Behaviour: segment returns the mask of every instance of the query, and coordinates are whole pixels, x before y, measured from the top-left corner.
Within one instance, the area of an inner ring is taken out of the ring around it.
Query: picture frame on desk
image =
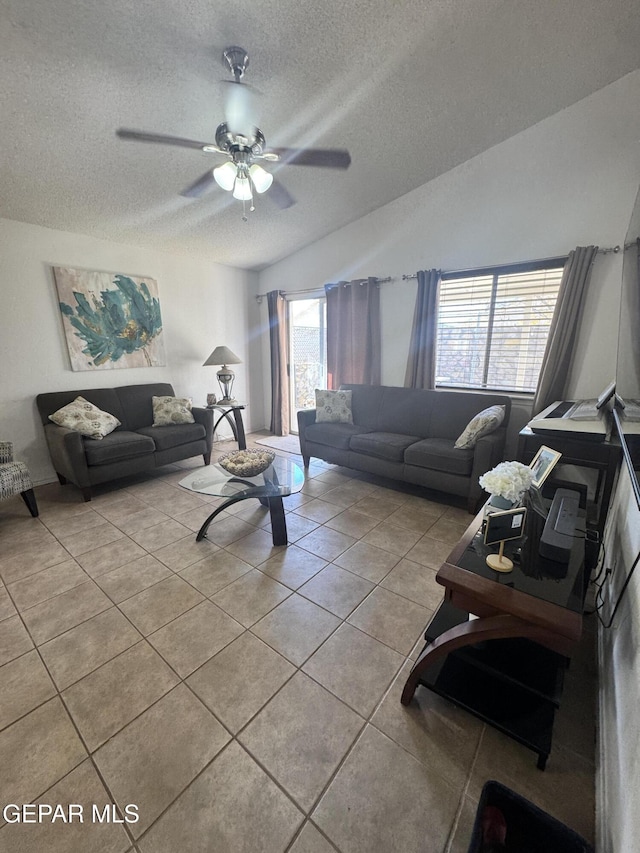
[[[521,538],[524,532],[524,526],[526,515],[526,507],[517,507],[500,512],[489,514],[485,520],[484,541],[485,545],[499,545],[498,554],[490,553],[486,558],[487,565],[495,571],[505,573],[511,572],[514,565],[512,560],[504,556],[505,541]]]
[[[523,537],[527,509],[521,506],[506,510],[492,513],[487,516],[484,529],[484,544],[489,545],[495,545],[503,542]]]
[[[530,465],[533,475],[533,486],[539,489],[548,477],[558,462],[562,455],[561,453],[543,444],[534,457]]]

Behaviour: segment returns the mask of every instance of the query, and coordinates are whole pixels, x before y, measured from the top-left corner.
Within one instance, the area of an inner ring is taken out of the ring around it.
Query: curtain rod
[[[597,253],[605,255],[608,254],[617,254],[621,251],[625,251],[636,245],[636,240],[629,243],[625,243],[623,247],[619,246],[598,248]],[[302,296],[325,288],[311,288],[307,290],[291,291],[279,291],[288,296]],[[566,260],[567,256],[561,256],[557,257],[539,259],[535,261],[523,262],[526,263],[540,263],[547,262],[551,263],[555,262],[564,264]],[[468,272],[478,272],[478,268],[460,269],[459,270],[447,271],[443,275],[457,275]],[[391,276],[383,278],[372,277],[379,283],[386,283],[397,279]],[[402,274],[402,281],[412,280],[417,278],[417,273]],[[503,265],[499,264],[479,269],[491,269],[497,266],[523,266],[523,263],[517,263]],[[267,294],[257,294],[255,298],[260,305]]]
[[[290,291],[281,290],[280,293],[289,296],[298,296],[316,292],[314,291],[324,290],[324,286],[317,288],[311,288],[306,290]],[[369,277],[374,279],[379,283],[385,283],[393,280],[391,276],[386,277],[387,278]],[[267,294],[257,294],[255,297],[256,301],[260,304]]]
[[[605,255],[608,254],[617,254],[621,251],[625,251],[636,245],[635,241],[629,243],[625,243],[623,247],[619,246],[598,248],[597,253]],[[526,263],[561,262],[566,261],[566,256],[540,259],[535,261],[524,262]],[[478,268],[470,268],[461,270],[447,271],[442,274],[454,276],[468,272],[478,272]],[[402,274],[402,280],[405,281],[417,278],[417,273],[411,274]],[[491,267],[480,268],[483,269],[489,269],[501,266],[507,267],[510,266],[521,266],[524,264],[515,263],[502,265],[498,264]]]

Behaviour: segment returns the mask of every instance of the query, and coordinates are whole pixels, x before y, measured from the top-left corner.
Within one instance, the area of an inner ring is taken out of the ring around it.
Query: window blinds
[[[439,294],[436,351],[436,386],[473,388],[525,392],[535,391],[560,285],[563,269],[559,267],[506,273],[485,271],[478,275],[466,274],[462,277],[446,278],[441,282]]]

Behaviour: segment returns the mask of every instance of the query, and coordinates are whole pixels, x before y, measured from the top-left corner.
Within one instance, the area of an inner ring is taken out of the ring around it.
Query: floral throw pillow
[[[316,422],[341,423],[353,424],[353,419],[351,406],[352,400],[352,390],[338,390],[336,391],[315,389],[316,413]]]
[[[153,414],[153,426],[162,426],[193,423],[195,422],[192,412],[191,413],[192,404],[191,400],[187,398],[179,398],[171,396],[152,396]]]
[[[460,449],[472,449],[480,438],[490,433],[499,427],[504,420],[505,414],[505,406],[495,405],[485,409],[472,418],[456,441],[454,447]]]
[[[75,431],[89,438],[100,440],[117,428],[121,423],[115,416],[101,410],[80,395],[76,399],[49,416],[49,420],[58,425]]]

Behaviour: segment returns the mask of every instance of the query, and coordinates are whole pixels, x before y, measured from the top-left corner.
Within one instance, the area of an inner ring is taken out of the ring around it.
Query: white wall
[[[259,276],[259,291],[315,289],[328,282],[372,275],[395,279],[381,286],[382,334],[382,382],[391,385],[403,385],[417,282],[401,280],[402,274],[433,267],[451,270],[563,255],[578,245],[612,246],[623,242],[640,178],[640,72],[634,72],[573,106],[498,145],[440,177],[262,271]],[[595,396],[612,377],[615,366],[621,263],[621,255],[598,256],[594,267],[593,284],[577,354],[577,367],[570,391],[580,396]],[[269,345],[266,334],[263,338],[264,384],[268,390]],[[514,411],[513,426],[518,428],[528,419],[526,404]],[[265,420],[268,424],[269,391],[265,393]],[[266,323],[266,299],[262,306],[262,322]]]
[[[599,849],[604,853],[640,853],[640,819],[637,813],[640,802],[640,765],[637,758],[640,745],[640,722],[638,711],[640,704],[640,565],[632,571],[634,561],[640,552],[640,510],[634,498],[627,468],[623,464],[605,531],[606,558],[605,565],[613,571],[604,588],[603,622],[599,635],[600,703],[598,798]],[[619,351],[616,391],[625,399],[638,398],[640,386],[637,357],[640,341],[636,311],[639,295],[637,251],[635,245],[625,252],[623,272],[624,303],[621,312]],[[631,217],[625,243],[634,244],[640,233],[640,191]],[[605,627],[610,621],[618,598],[621,603],[610,627]]]
[[[249,370],[251,354],[246,332],[255,306],[248,293],[255,290],[254,274],[213,263],[208,259],[152,251],[6,220],[0,220],[0,357],[1,361],[0,404],[0,438],[14,441],[16,456],[27,463],[37,484],[55,479],[35,405],[36,394],[46,391],[102,387],[158,381],[171,382],[177,394],[191,397],[195,404],[204,404],[208,390],[220,394],[214,369],[201,366],[216,345],[225,344],[241,358],[243,363],[235,366],[236,380],[234,391],[238,399],[249,402],[248,423],[256,412],[258,428],[262,425],[263,404],[261,375],[252,383]],[[167,360],[166,367],[71,372],[51,265],[75,267],[150,276],[158,282]]]
[[[611,628],[601,627],[599,636],[600,710],[599,741],[599,763],[597,781],[598,819],[598,850],[603,853],[640,853],[640,763],[638,759],[640,748],[640,568],[638,565],[625,592]],[[632,494],[627,470],[623,465],[609,518],[605,537],[607,566],[614,570],[608,587],[602,619],[608,621],[623,584],[640,549],[640,513]]]

